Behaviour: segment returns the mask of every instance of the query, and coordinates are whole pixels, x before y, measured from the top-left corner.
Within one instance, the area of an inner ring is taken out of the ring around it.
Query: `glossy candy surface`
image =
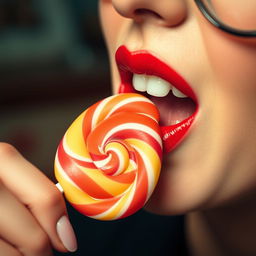
[[[74,121],[65,134],[58,148],[55,161],[55,175],[64,191],[67,200],[80,212],[85,215],[96,219],[105,220],[112,220],[126,217],[134,213],[144,206],[155,188],[159,175],[161,167],[162,151],[162,143],[160,131],[158,124],[159,114],[157,109],[150,100],[143,96],[133,93],[126,93],[112,96],[105,99],[93,105],[86,110]]]

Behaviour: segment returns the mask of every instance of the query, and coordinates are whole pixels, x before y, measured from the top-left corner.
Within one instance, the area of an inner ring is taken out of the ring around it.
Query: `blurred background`
[[[12,144],[29,160],[53,180],[53,163],[57,146],[64,133],[74,119],[86,108],[97,101],[111,94],[108,62],[105,46],[101,34],[98,17],[96,0],[0,0],[0,127],[1,140]],[[75,253],[64,255],[122,255],[162,255],[176,255],[176,249],[183,244],[183,235],[181,227],[184,219],[179,218],[156,216],[142,210],[127,219],[113,222],[100,222],[85,217],[75,211],[67,204],[70,217],[78,238],[79,250]],[[56,252],[55,255],[63,255]]]
[[[1,123],[0,127],[1,141],[6,141],[16,146],[25,157],[34,163],[50,177],[52,177],[53,169],[53,161],[57,145],[66,129],[79,113],[97,100],[110,95],[110,90],[108,65],[105,47],[101,34],[97,12],[97,0],[0,0],[0,81],[1,85],[0,102]]]

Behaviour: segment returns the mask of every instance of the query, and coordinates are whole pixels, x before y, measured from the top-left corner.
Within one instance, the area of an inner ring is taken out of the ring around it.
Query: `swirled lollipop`
[[[72,124],[66,132],[58,147],[55,162],[55,175],[61,186],[68,201],[80,212],[85,215],[96,219],[105,220],[112,220],[126,217],[134,213],[144,206],[155,188],[159,175],[161,167],[162,149],[162,143],[158,124],[159,114],[157,109],[150,100],[145,97],[138,94],[130,93],[120,94],[109,97],[93,105],[83,112]]]

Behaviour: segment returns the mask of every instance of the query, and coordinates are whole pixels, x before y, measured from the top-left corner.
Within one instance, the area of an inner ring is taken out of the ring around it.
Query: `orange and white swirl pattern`
[[[144,206],[152,193],[157,183],[161,167],[162,153],[162,143],[159,124],[158,126],[159,115],[158,111],[152,102],[145,97],[134,93],[128,93],[124,94],[120,94],[109,97],[93,105],[86,110],[74,121],[65,134],[58,148],[55,161],[55,175],[63,190],[68,201],[80,212],[85,215],[96,219],[105,220],[112,220],[126,217],[134,213]]]

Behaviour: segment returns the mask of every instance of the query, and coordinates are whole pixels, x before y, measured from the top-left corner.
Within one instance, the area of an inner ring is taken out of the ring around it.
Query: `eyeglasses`
[[[256,37],[256,0],[195,0],[195,2],[202,13],[207,19],[209,21],[215,26],[224,31],[237,36],[246,37]]]

